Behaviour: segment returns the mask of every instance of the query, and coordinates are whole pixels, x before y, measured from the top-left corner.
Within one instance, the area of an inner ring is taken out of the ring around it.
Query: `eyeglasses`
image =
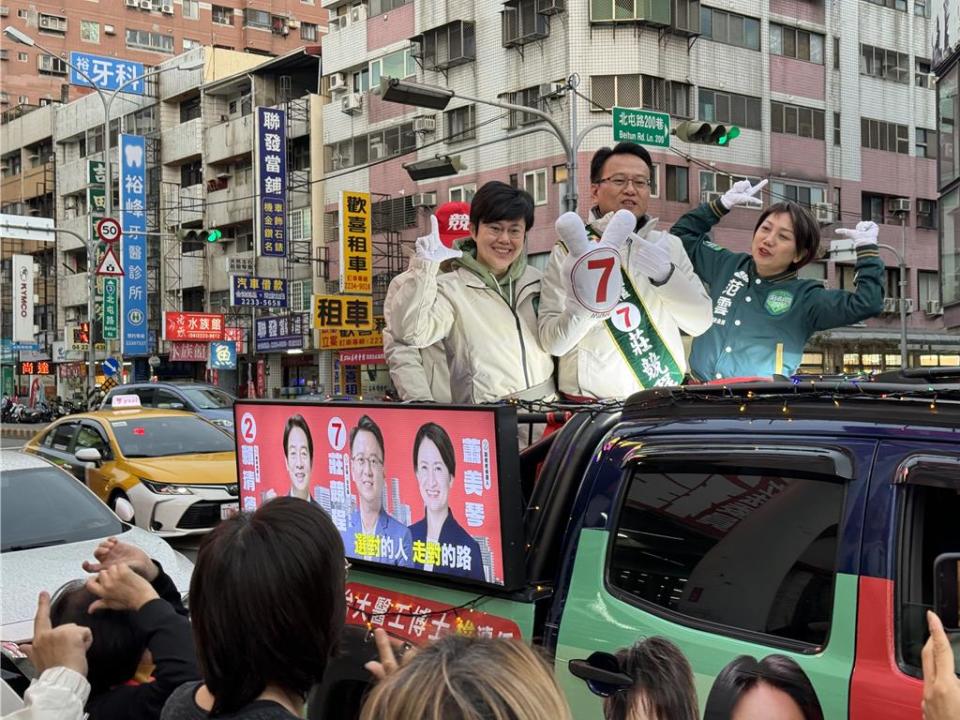
[[[370,469],[372,471],[377,471],[383,468],[383,460],[379,458],[375,457],[356,456],[352,458],[353,464],[357,467]]]
[[[517,225],[505,227],[499,224],[490,224],[482,223],[482,227],[490,236],[499,237],[505,232],[512,239],[522,239],[525,233],[525,227]]]
[[[651,189],[651,183],[649,178],[641,177],[629,177],[617,175],[606,178],[601,178],[597,184],[608,183],[618,190],[624,189],[628,184],[632,184],[636,190],[641,191],[647,189]]]

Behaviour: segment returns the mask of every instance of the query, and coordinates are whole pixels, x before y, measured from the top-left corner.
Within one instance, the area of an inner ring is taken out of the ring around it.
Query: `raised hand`
[[[141,548],[122,542],[113,536],[100,543],[93,553],[97,562],[83,561],[83,569],[89,573],[98,573],[103,570],[118,564],[125,563],[135,572],[151,582],[155,580],[159,573],[159,568]]]
[[[928,611],[927,618],[930,636],[923,649],[921,654],[924,686],[923,690],[922,711],[924,720],[957,720],[960,716],[960,681],[955,672],[955,660],[952,648],[941,621],[935,613]]]
[[[738,205],[743,205],[750,207],[758,208],[762,206],[762,200],[756,195],[768,184],[768,179],[763,179],[754,186],[747,180],[738,181],[726,192],[721,197],[720,202],[729,210]]]
[[[416,654],[416,648],[410,647],[404,648],[405,643],[390,637],[386,631],[381,628],[376,628],[373,633],[378,652],[379,661],[368,661],[364,667],[378,680],[383,680],[397,672],[401,665]],[[396,650],[405,650],[398,661]]]
[[[630,211],[620,210],[606,223],[601,241],[594,243],[590,241],[582,221],[575,213],[565,213],[554,223],[557,233],[569,251],[562,268],[562,276],[567,297],[566,304],[568,311],[578,315],[587,314],[602,317],[609,315],[619,301],[622,290],[622,280],[620,251],[635,226],[636,220]]]
[[[431,234],[417,238],[415,242],[415,247],[416,255],[428,261],[439,262],[443,262],[449,259],[459,258],[463,255],[461,251],[446,247],[440,239],[438,222],[435,216],[431,214]]]
[[[159,597],[156,591],[147,580],[133,571],[128,565],[121,563],[102,570],[96,575],[88,579],[85,587],[99,598],[90,605],[88,612],[92,613],[102,609],[125,610],[137,610],[150,601]]]
[[[864,245],[877,244],[879,228],[876,223],[869,221],[862,221],[857,224],[855,229],[839,228],[835,230],[836,233],[852,240],[856,249]]]
[[[53,667],[66,667],[83,675],[87,674],[87,663],[86,652],[92,643],[92,634],[89,628],[70,623],[53,628],[50,619],[50,595],[46,592],[41,592],[38,601],[38,606],[34,624],[34,634],[32,643],[21,645],[20,648],[30,659],[39,673]]]
[[[662,283],[668,279],[673,268],[669,240],[664,233],[655,241],[650,241],[635,235],[633,237],[633,246],[632,251],[635,258],[637,267],[651,280],[656,283]]]

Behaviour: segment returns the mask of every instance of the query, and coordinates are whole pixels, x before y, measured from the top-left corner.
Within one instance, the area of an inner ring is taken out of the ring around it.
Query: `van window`
[[[839,478],[810,479],[810,472],[796,472],[805,478],[791,477],[789,470],[746,469],[706,465],[693,472],[689,453],[682,462],[642,464],[634,468],[619,516],[607,576],[612,587],[623,591],[623,598],[655,612],[657,606],[692,620],[726,626],[715,631],[732,635],[731,628],[822,648],[826,643],[831,625],[839,528],[845,489]]]
[[[913,465],[905,475],[910,479],[899,489],[902,498],[898,554],[899,562],[896,590],[898,611],[897,636],[897,647],[901,668],[915,677],[922,677],[921,652],[928,635],[925,613],[934,606],[934,561],[939,554],[960,552],[960,534],[957,529],[960,516],[960,464],[945,460],[942,464],[933,460]],[[957,668],[960,675],[960,644],[953,643],[954,653],[958,661]]]

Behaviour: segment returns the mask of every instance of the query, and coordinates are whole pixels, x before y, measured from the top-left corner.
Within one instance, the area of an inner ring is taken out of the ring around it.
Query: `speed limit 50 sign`
[[[96,230],[99,239],[103,242],[109,244],[117,242],[121,237],[122,233],[119,221],[113,218],[103,218],[97,223]]]

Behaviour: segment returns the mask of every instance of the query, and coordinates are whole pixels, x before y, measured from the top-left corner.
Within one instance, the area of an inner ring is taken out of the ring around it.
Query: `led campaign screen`
[[[289,494],[313,502],[328,512],[341,534],[347,557],[405,571],[427,572],[453,580],[509,588],[521,583],[523,564],[516,415],[513,407],[451,408],[415,406],[239,401],[235,406],[238,475],[242,510],[252,512],[273,498]]]

